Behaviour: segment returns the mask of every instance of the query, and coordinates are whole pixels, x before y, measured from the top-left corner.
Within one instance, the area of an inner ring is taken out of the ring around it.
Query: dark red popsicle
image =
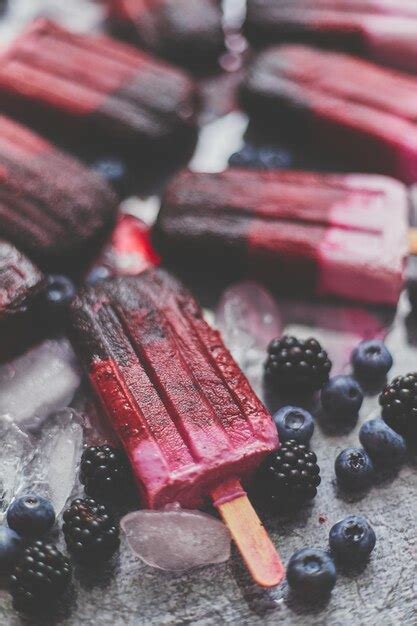
[[[219,56],[224,49],[224,40],[220,2],[216,0],[108,0],[111,18],[115,25],[133,35],[133,40],[156,55],[164,57],[170,61],[195,70],[205,69],[215,66]]]
[[[197,104],[197,95],[194,83],[185,73],[151,57],[134,48],[104,36],[74,34],[50,21],[40,19],[31,24],[0,58],[0,108],[21,121],[33,125],[44,133],[82,152],[89,149],[91,145],[101,146],[103,151],[114,151],[118,154],[149,159],[152,155],[170,153],[177,154],[194,141]]]
[[[417,179],[417,77],[381,67],[353,56],[299,45],[287,45],[269,48],[259,54],[253,61],[248,70],[241,93],[242,102],[255,122],[260,121],[272,131],[277,130],[284,132],[289,130],[298,135],[302,141],[304,147],[325,152],[333,157],[340,157],[347,168],[390,175],[410,184]]]
[[[17,250],[14,246],[7,242],[0,240],[0,321],[4,318],[24,310],[34,296],[38,294],[45,285],[45,278],[38,268],[24,255]]]

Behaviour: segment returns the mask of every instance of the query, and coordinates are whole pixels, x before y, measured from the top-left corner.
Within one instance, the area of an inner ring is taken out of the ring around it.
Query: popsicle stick
[[[409,230],[409,253],[413,255],[417,255],[417,227],[411,227]]]
[[[213,504],[218,510],[223,520],[228,527],[233,539],[237,546],[254,581],[261,586],[266,588],[278,586],[285,575],[285,569],[277,551],[256,513],[242,487],[238,481],[231,481],[212,491]]]

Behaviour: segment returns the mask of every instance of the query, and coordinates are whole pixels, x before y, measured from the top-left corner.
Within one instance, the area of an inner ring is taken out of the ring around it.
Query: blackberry
[[[385,386],[384,390],[379,397],[379,402],[382,408],[382,416],[385,422],[395,431],[410,440],[417,442],[417,373],[411,373],[404,376],[399,376],[393,379],[391,383]]]
[[[279,506],[283,506],[286,502],[293,503],[300,503],[313,499],[317,493],[317,488],[321,481],[320,476],[320,469],[317,463],[317,457],[306,445],[300,444],[294,440],[289,440],[281,445],[279,449],[268,456],[261,468],[259,473],[261,494],[263,499]]]
[[[86,494],[91,497],[104,502],[120,501],[128,491],[131,484],[131,476],[129,467],[125,455],[119,450],[108,445],[101,445],[99,446],[92,446],[85,449],[81,458],[80,473],[80,478],[81,482],[84,486]]]
[[[318,390],[328,381],[331,368],[331,362],[328,358],[327,352],[323,350],[318,341],[313,338],[301,340],[291,336],[284,335],[281,339],[276,338],[268,345],[268,356],[265,366],[265,372],[266,380],[277,389],[283,391],[288,390],[293,391],[310,392]]]
[[[107,507],[90,498],[74,500],[64,514],[63,532],[68,549],[81,560],[104,560],[109,558],[115,553],[119,546],[119,530],[108,511]]]
[[[24,549],[10,577],[10,588],[14,603],[16,609],[28,612],[39,609],[43,609],[62,595],[70,583],[72,571],[69,560],[52,544],[38,540]]]

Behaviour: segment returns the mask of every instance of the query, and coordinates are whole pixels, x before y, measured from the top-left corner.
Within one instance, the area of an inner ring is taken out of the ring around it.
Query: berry
[[[332,553],[341,561],[347,563],[359,563],[365,561],[369,556],[375,546],[376,540],[375,532],[365,517],[359,516],[351,515],[336,523],[331,529],[329,536],[329,543]]]
[[[334,421],[350,419],[357,417],[359,411],[362,405],[363,399],[363,393],[361,388],[357,381],[350,376],[339,375],[332,378],[326,383],[321,392],[321,402],[325,411]]]
[[[337,478],[343,488],[355,490],[368,486],[371,480],[373,473],[373,465],[371,460],[368,455],[364,450],[356,448],[347,448],[340,453],[336,459],[335,464],[335,470]]]
[[[0,526],[0,574],[8,573],[17,560],[22,550],[22,539],[15,531],[5,526]]]
[[[406,453],[406,445],[403,437],[390,428],[381,418],[365,421],[359,432],[359,438],[361,443],[372,459],[376,464],[392,466],[398,465],[404,461]]]
[[[299,340],[294,337],[284,335],[281,339],[276,338],[268,345],[268,356],[265,366],[265,374],[267,381],[280,390],[287,390],[303,392],[311,392],[319,389],[327,382],[331,368],[331,363],[326,353],[315,339],[311,338],[304,340]]]
[[[129,191],[129,174],[127,164],[119,158],[114,156],[105,157],[96,161],[91,165],[92,169],[103,177],[113,188],[120,197],[124,197],[128,195]]]
[[[373,340],[363,340],[353,351],[351,357],[351,361],[355,374],[358,378],[366,380],[381,379],[386,376],[393,364],[393,358],[383,342],[374,338]]]
[[[386,385],[379,398],[379,402],[382,408],[382,416],[385,422],[394,430],[407,439],[417,442],[417,373],[411,373],[404,376],[397,376],[390,384]]]
[[[93,563],[97,560],[104,560],[110,558],[119,547],[119,530],[105,506],[90,498],[74,500],[63,516],[64,521],[63,530],[68,549],[79,559],[92,559]]]
[[[333,561],[327,552],[323,550],[315,548],[306,548],[298,551],[292,555],[287,567],[287,580],[290,587],[294,591],[304,599],[310,600],[322,596],[327,596],[332,590],[336,582],[336,569]]]
[[[276,413],[273,418],[277,428],[281,443],[290,440],[294,440],[300,443],[308,444],[314,432],[314,420],[311,414],[307,411],[301,408],[290,406],[285,406]]]
[[[261,493],[264,499],[279,506],[292,502],[301,503],[314,498],[317,493],[317,488],[321,481],[320,476],[320,469],[317,463],[317,456],[305,445],[291,440],[282,444],[278,450],[270,454],[264,462],[259,472]]]
[[[71,578],[71,567],[69,561],[54,545],[38,540],[24,549],[10,577],[10,586],[15,608],[25,611],[30,611],[38,609],[43,609],[62,595],[69,585]]]
[[[75,296],[76,292],[74,284],[68,277],[61,275],[56,275],[52,274],[48,276],[46,292],[43,297],[49,309],[60,311],[66,308]]]
[[[122,496],[126,493],[131,481],[131,477],[129,467],[125,455],[119,450],[108,445],[102,445],[98,446],[92,446],[85,449],[81,458],[80,473],[80,479],[85,488],[85,491],[87,495],[100,501],[113,501],[120,500]]]
[[[291,166],[293,159],[289,151],[284,148],[273,146],[264,146],[258,147],[251,144],[245,144],[239,151],[231,155],[229,159],[229,165],[233,167],[251,167],[263,169],[274,169],[287,168]]]
[[[16,531],[21,535],[28,537],[39,537],[48,532],[54,524],[55,520],[55,513],[52,504],[46,499],[40,496],[32,494],[20,497],[13,501],[7,512],[7,520],[9,527]]]

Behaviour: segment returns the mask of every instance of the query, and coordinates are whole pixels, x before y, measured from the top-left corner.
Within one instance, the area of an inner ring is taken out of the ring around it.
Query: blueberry
[[[9,527],[21,535],[31,537],[40,537],[49,531],[55,523],[55,513],[52,504],[46,499],[40,496],[30,494],[25,496],[20,497],[13,501],[7,512],[7,520]]]
[[[362,426],[359,433],[359,438],[361,443],[372,459],[377,464],[391,466],[395,466],[404,461],[406,453],[406,446],[404,438],[399,434],[393,430],[381,418],[376,418],[365,422]]]
[[[104,157],[92,163],[91,168],[103,177],[113,188],[120,197],[124,197],[128,195],[129,191],[129,174],[127,164],[119,158],[115,156],[110,156],[108,157]]]
[[[335,470],[337,478],[343,488],[354,490],[364,488],[370,484],[374,470],[372,462],[365,450],[357,448],[347,448],[338,455],[335,462]]]
[[[15,531],[5,526],[0,526],[0,573],[4,574],[9,572],[18,558],[22,547],[22,539]]]
[[[369,556],[375,546],[376,540],[375,532],[365,517],[359,516],[351,515],[336,523],[331,529],[329,536],[329,543],[332,553],[341,561],[347,563],[359,563],[365,561]]]
[[[314,420],[311,414],[307,411],[301,408],[290,406],[284,406],[274,416],[273,418],[277,428],[280,440],[282,442],[290,440],[294,440],[303,444],[308,444],[314,432]]]
[[[245,144],[239,151],[231,155],[229,159],[229,165],[233,167],[251,167],[263,169],[272,169],[287,168],[291,166],[293,160],[289,151],[283,147],[267,145],[258,147],[251,144]]]
[[[323,550],[314,548],[305,548],[294,553],[290,559],[287,569],[287,581],[292,590],[299,594],[302,598],[307,600],[328,595],[334,587],[336,580],[336,569],[333,561],[329,554]]]
[[[357,381],[350,376],[340,375],[332,378],[326,383],[321,392],[321,399],[322,405],[326,413],[335,421],[350,419],[357,416],[363,401],[363,393],[361,388]]]
[[[353,351],[351,357],[351,362],[356,376],[365,380],[383,379],[386,375],[393,365],[393,358],[383,342],[374,338],[373,340],[363,340]]]
[[[46,292],[44,296],[48,308],[57,311],[64,310],[74,297],[76,293],[75,287],[72,281],[66,276],[52,274],[48,276],[48,280]]]

